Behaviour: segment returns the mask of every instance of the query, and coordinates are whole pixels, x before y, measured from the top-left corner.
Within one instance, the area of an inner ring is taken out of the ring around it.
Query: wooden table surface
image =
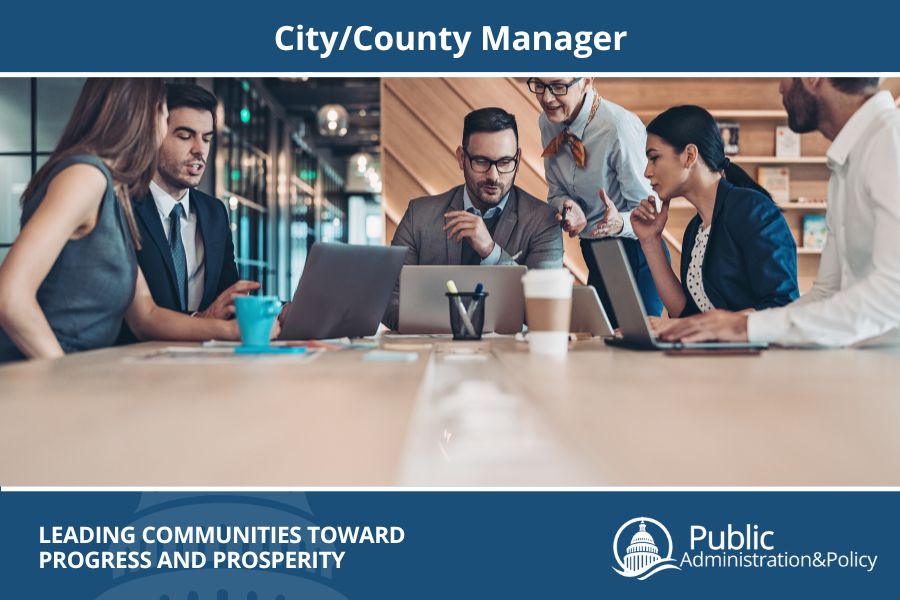
[[[308,362],[246,358],[217,361],[140,360],[166,344],[144,344],[73,355],[54,361],[31,361],[0,367],[0,485],[149,486],[591,485],[618,486],[900,485],[900,349],[807,351],[771,349],[760,356],[671,357],[660,353],[610,349],[598,341],[578,342],[563,362],[530,356],[525,345],[505,337],[474,344],[434,340],[407,340],[419,354],[414,362],[364,361],[366,350],[327,351]]]

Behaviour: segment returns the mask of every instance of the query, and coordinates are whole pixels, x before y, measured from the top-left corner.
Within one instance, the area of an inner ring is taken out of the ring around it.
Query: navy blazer
[[[189,190],[191,210],[196,211],[198,232],[202,236],[204,248],[204,291],[198,310],[204,310],[226,289],[240,279],[235,262],[233,241],[228,214],[224,204],[217,199],[194,189]],[[152,196],[149,192],[145,197],[133,200],[134,214],[141,240],[141,249],[137,253],[137,259],[155,303],[164,308],[181,311],[174,271],[174,264],[158,210]],[[137,341],[125,324],[119,338],[119,344]]]
[[[781,212],[772,200],[756,190],[735,186],[723,178],[719,183],[706,252],[702,267],[703,283],[707,296],[714,307],[734,311],[752,308],[758,310],[786,305],[799,297],[797,278],[797,256],[795,240]],[[689,223],[684,233],[681,263],[681,282],[687,301],[681,316],[688,316],[700,312],[686,286],[687,274],[697,233],[701,224],[699,213]]]

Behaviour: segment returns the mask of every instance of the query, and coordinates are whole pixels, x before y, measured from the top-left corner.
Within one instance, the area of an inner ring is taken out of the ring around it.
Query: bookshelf
[[[777,202],[776,205],[783,211],[793,211],[791,210],[814,212],[825,212],[827,207],[826,202]],[[676,198],[671,201],[670,206],[671,209],[693,209],[693,207],[685,198]]]
[[[736,155],[731,157],[733,162],[744,165],[784,165],[807,164],[827,164],[827,158],[824,156],[805,156],[790,158],[785,158],[773,156]]]

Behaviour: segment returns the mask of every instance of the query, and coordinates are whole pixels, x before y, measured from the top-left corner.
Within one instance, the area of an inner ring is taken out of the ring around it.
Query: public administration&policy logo
[[[614,538],[613,545],[614,557],[620,569],[613,567],[614,571],[625,577],[644,580],[663,570],[672,569],[680,570],[672,556],[673,549],[672,538],[665,526],[657,520],[647,517],[636,517],[624,523],[618,530]],[[633,532],[630,542],[624,549],[624,555],[620,554],[620,538]],[[665,556],[661,555],[656,539],[665,543]],[[648,524],[653,526],[652,533],[646,529]],[[653,537],[654,532],[657,537]]]

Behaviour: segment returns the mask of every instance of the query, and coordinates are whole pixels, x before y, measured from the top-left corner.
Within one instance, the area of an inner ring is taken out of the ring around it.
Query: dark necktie
[[[463,240],[462,244],[461,265],[480,265],[482,260],[482,259],[474,249],[470,245],[467,240]],[[502,211],[497,211],[490,219],[483,219],[489,233],[493,236]],[[471,210],[467,212],[472,212]]]
[[[185,251],[180,231],[181,223],[181,219],[184,215],[184,207],[178,202],[170,213],[169,218],[170,222],[169,233],[169,244],[172,255],[174,265],[176,282],[178,289],[180,307],[182,311],[187,311],[187,268]]]

